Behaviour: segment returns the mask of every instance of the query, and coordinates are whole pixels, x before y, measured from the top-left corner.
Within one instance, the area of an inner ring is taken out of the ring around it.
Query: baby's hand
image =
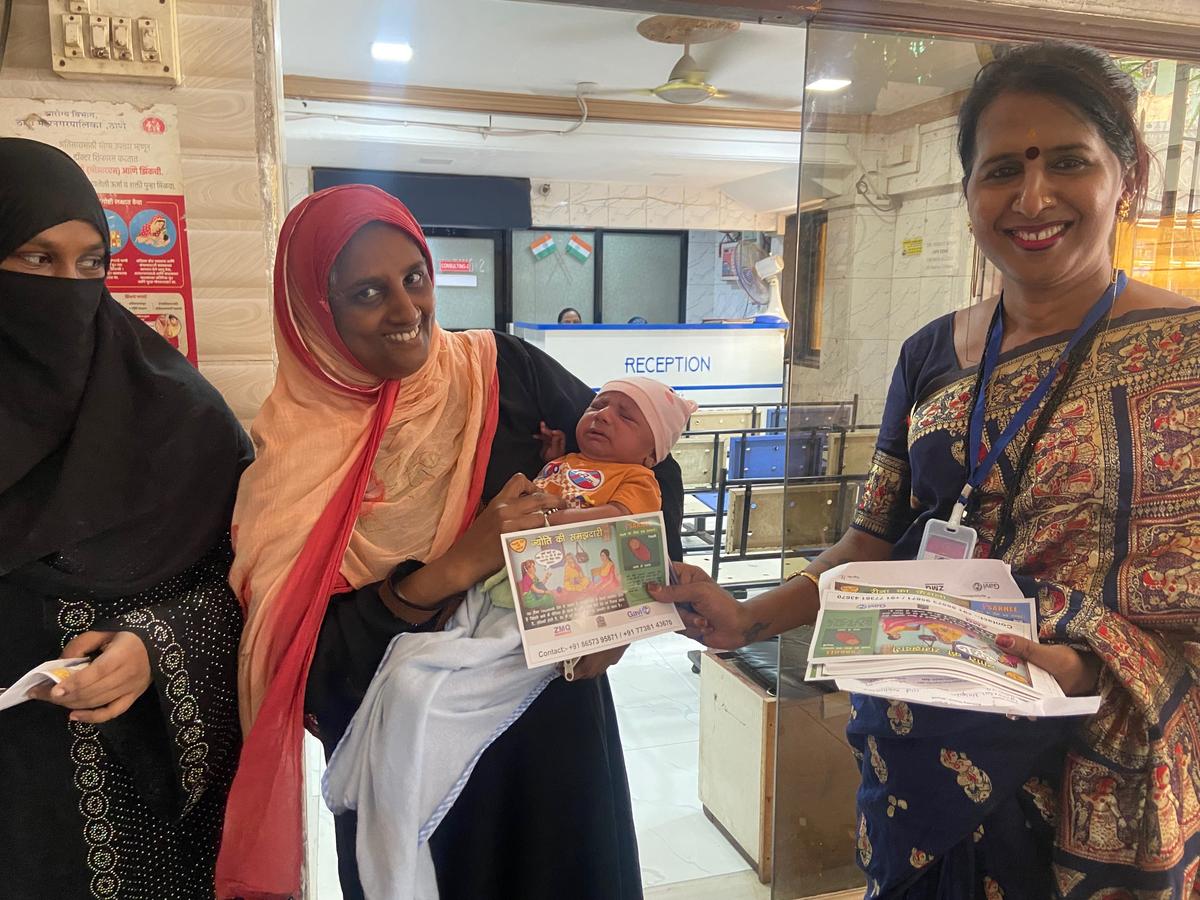
[[[564,455],[566,447],[565,433],[561,430],[549,429],[543,420],[539,425],[539,432],[532,436],[542,444],[541,459],[545,462],[549,462]]]

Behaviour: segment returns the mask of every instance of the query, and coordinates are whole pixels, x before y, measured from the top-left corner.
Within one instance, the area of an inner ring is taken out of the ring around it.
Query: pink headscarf
[[[239,696],[245,744],[229,801],[217,873],[218,897],[273,900],[299,894],[303,856],[303,695],[308,669],[330,595],[383,579],[394,564],[410,558],[428,561],[442,555],[470,524],[478,507],[499,409],[495,337],[489,330],[447,334],[434,324],[428,358],[420,370],[402,381],[381,381],[360,367],[337,333],[328,299],[329,274],[342,247],[365,225],[379,221],[398,227],[416,243],[432,270],[431,257],[419,225],[400,202],[375,187],[354,185],[331,188],[306,198],[286,217],[275,266],[275,324],[279,363],[275,387],[251,429],[258,456],[242,478],[234,518],[235,561],[229,578],[247,613],[239,664]]]

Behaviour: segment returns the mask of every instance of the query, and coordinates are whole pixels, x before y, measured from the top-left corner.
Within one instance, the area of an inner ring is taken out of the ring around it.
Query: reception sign
[[[774,403],[782,402],[785,325],[750,324],[618,325],[547,325],[515,322],[512,331],[548,354],[594,389],[609,380],[630,375],[647,375],[674,387],[680,393],[701,404]]]
[[[131,104],[64,100],[0,99],[0,135],[38,140],[66,151],[83,169],[95,187],[105,211],[111,259],[107,282],[114,297],[196,365],[197,357],[182,172],[175,107],[162,105],[140,108]]]

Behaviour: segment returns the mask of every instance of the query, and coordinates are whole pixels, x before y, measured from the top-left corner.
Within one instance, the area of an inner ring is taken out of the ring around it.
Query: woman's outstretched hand
[[[1069,696],[1082,696],[1092,694],[1096,690],[1101,661],[1094,655],[1081,653],[1068,646],[1057,644],[1038,644],[1016,635],[1003,635],[997,638],[996,643],[1001,650],[1044,669],[1056,679],[1065,694]]]
[[[478,581],[492,574],[504,566],[500,535],[545,526],[544,514],[553,511],[562,503],[561,498],[535,490],[528,478],[519,473],[512,477],[484,509],[450,551],[459,572],[457,590],[465,590]]]
[[[685,635],[711,648],[727,650],[736,649],[769,636],[766,623],[750,621],[745,609],[733,596],[716,584],[706,572],[694,566],[674,562],[673,567],[679,583],[675,585],[648,587],[650,595],[657,601],[677,604],[685,626]]]

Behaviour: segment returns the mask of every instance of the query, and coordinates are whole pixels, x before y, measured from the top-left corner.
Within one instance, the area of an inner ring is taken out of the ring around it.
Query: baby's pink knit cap
[[[600,389],[600,393],[611,391],[619,392],[631,398],[644,415],[651,429],[655,443],[655,458],[658,463],[666,458],[684,430],[691,415],[699,407],[694,401],[681,397],[670,387],[651,378],[640,376],[632,376],[607,382]]]

